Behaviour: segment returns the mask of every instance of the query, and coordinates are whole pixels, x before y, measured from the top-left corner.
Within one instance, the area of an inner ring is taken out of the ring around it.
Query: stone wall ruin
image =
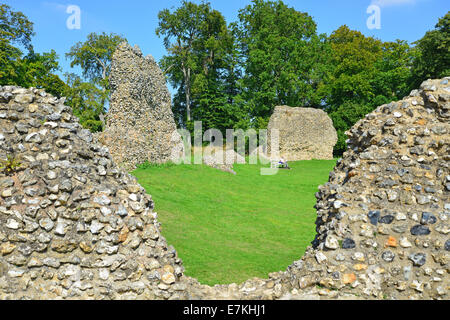
[[[118,165],[128,170],[133,170],[137,165],[147,161],[151,163],[163,163],[180,159],[183,155],[183,144],[180,136],[176,131],[176,126],[171,108],[171,97],[166,85],[165,77],[155,60],[150,55],[144,58],[142,53],[138,47],[132,47],[123,42],[116,50],[112,59],[110,79],[111,93],[110,108],[107,115],[105,130],[97,136],[99,141],[109,147],[112,157]]]
[[[382,106],[361,120],[348,132],[349,148],[330,175],[329,182],[319,188],[317,195],[317,236],[302,259],[295,262],[284,271],[271,274],[267,279],[251,279],[243,283],[211,287],[202,285],[183,274],[183,266],[173,247],[168,246],[161,233],[152,201],[135,179],[118,167],[106,148],[98,143],[88,131],[82,129],[69,107],[41,90],[12,87],[0,87],[0,159],[6,164],[8,154],[22,162],[10,175],[0,170],[0,299],[305,299],[448,299],[450,280],[449,274],[450,228],[450,87],[449,78],[427,81],[403,100]]]
[[[268,125],[268,139],[267,143],[268,155],[273,159],[272,150],[272,130],[278,130],[279,134],[278,139],[280,157],[290,161],[310,160],[314,159],[321,160],[333,160],[333,149],[338,140],[337,133],[330,118],[327,113],[320,109],[308,108],[294,108],[286,106],[276,106]]]
[[[63,101],[46,94],[43,90],[0,87],[0,159],[6,164],[9,155],[22,164],[10,174],[0,173],[0,299],[156,299],[185,298],[183,283],[179,282],[183,272],[182,264],[174,249],[168,245],[160,233],[160,228],[151,198],[132,176],[118,168],[106,147],[99,144],[88,130],[84,130],[72,114],[71,108],[63,105]]]

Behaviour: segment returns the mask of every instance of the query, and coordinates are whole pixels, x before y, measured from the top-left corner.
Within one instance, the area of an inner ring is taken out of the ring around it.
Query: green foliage
[[[22,164],[20,162],[16,157],[12,155],[8,155],[7,158],[7,160],[1,160],[0,158],[0,170],[4,172],[6,175],[10,175],[16,172],[20,168]]]
[[[169,243],[174,245],[185,266],[187,275],[197,278],[203,283],[211,285],[233,283],[239,283],[253,277],[267,277],[268,273],[284,269],[303,254],[314,238],[316,213],[313,206],[316,200],[314,195],[319,185],[327,181],[329,174],[336,162],[332,161],[312,161],[290,162],[291,170],[280,170],[276,176],[260,176],[260,165],[235,165],[236,176],[203,165],[153,166],[138,169],[133,172],[139,182],[154,199],[159,219],[163,227],[163,232]]]
[[[312,18],[307,13],[299,12],[280,1],[273,1],[253,0],[252,4],[239,11],[239,21],[234,24],[234,31],[238,38],[240,51],[241,67],[244,71],[242,82],[244,87],[243,94],[244,100],[248,102],[252,117],[261,117],[266,120],[271,116],[274,106],[279,105],[320,107],[323,96],[323,82],[326,77],[326,70],[324,62],[329,54],[329,48],[326,43],[323,35],[316,35],[316,25]],[[254,122],[259,124],[265,121]]]
[[[110,95],[109,80],[110,68],[113,55],[118,45],[127,40],[123,37],[110,32],[110,34],[104,33],[100,34],[94,33],[90,33],[87,37],[86,41],[76,43],[65,56],[71,60],[71,67],[78,66],[83,70],[83,77],[90,82],[86,82],[78,76],[73,74],[66,75],[67,79],[66,81],[70,87],[66,93],[68,99],[68,103],[73,109],[74,113],[79,119],[84,128],[88,129],[93,132],[98,132],[103,130],[103,124],[99,117],[105,113],[106,105]]]
[[[81,118],[80,122],[81,124],[84,128],[89,130],[94,133],[97,132],[102,132],[104,128],[103,127],[103,122],[100,120],[86,119],[88,120]]]
[[[415,76],[414,83],[415,87],[419,86],[421,82],[430,78],[435,79],[444,77],[450,75],[450,11],[445,16],[441,18],[432,31],[428,31],[423,38],[415,42],[416,46],[416,57],[413,71]]]
[[[376,62],[375,67],[377,71],[372,80],[372,84],[375,96],[373,99],[374,104],[377,106],[387,103],[393,100],[399,100],[408,95],[414,87],[410,84],[414,74],[412,71],[412,66],[414,58],[414,51],[406,41],[398,40],[394,42],[385,42],[382,47],[383,53],[381,58]]]
[[[18,76],[17,71],[19,64],[17,60],[22,55],[21,51],[17,48],[13,47],[6,39],[2,38],[0,40],[0,85],[4,85],[15,84],[15,80]]]
[[[170,82],[177,90],[174,99],[174,114],[179,125],[192,131],[194,119],[203,121],[205,130],[214,127],[223,131],[227,128],[266,128],[275,105],[284,105],[322,108],[329,113],[338,132],[339,140],[334,153],[340,156],[346,149],[345,132],[360,119],[380,105],[401,99],[427,78],[437,78],[449,75],[450,65],[449,25],[450,13],[441,19],[434,30],[429,32],[412,47],[405,41],[384,42],[351,29],[344,25],[328,36],[317,34],[315,21],[306,13],[299,12],[280,1],[252,0],[252,3],[239,11],[238,21],[228,27],[220,13],[211,9],[210,4],[203,2],[199,5],[186,1],[173,12],[166,9],[159,13],[159,25],[156,35],[164,37],[164,43],[168,53],[160,62]]]
[[[332,55],[329,64],[330,76],[326,84],[327,95],[325,101],[329,114],[338,133],[338,142],[335,148],[335,155],[341,155],[346,149],[346,139],[345,132],[351,128],[355,123],[380,105],[398,100],[407,95],[412,89],[411,82],[412,76],[411,67],[414,55],[412,50],[407,42],[399,40],[395,42],[384,42],[371,37],[366,37],[361,33],[350,29],[346,26],[342,26],[330,35],[328,41],[331,46]]]
[[[233,128],[240,119],[241,115],[234,101],[236,90],[235,82],[237,78],[236,69],[235,41],[231,32],[228,28],[222,13],[212,9],[209,3],[205,2],[198,4],[187,1],[183,1],[180,7],[172,12],[166,9],[158,13],[159,25],[156,31],[156,35],[164,37],[164,44],[169,54],[164,56],[160,63],[170,82],[177,90],[174,100],[173,110],[177,121],[181,127],[193,128],[193,121],[199,120],[203,121],[205,129],[214,128],[220,129]]]
[[[103,91],[93,84],[88,82],[84,82],[80,77],[74,74],[66,74],[67,87],[64,93],[67,99],[66,101],[67,105],[71,106],[74,114],[76,116],[80,119],[80,123],[84,128],[88,129],[92,132],[99,132],[103,130],[103,124],[99,117],[105,112],[103,103],[107,97],[107,93]]]
[[[54,72],[60,70],[58,62],[58,56],[54,50],[48,53],[35,53],[31,43],[31,39],[34,34],[33,28],[33,24],[23,13],[13,11],[9,6],[2,4],[0,7],[0,85],[16,85],[24,87],[29,87],[44,88],[50,93],[60,96],[65,89],[65,84]],[[21,46],[28,50],[28,54],[24,56],[21,50],[14,45]]]
[[[375,64],[378,60],[382,58],[382,42],[371,37],[366,37],[360,32],[351,30],[346,26],[342,26],[331,34],[329,39],[332,49],[332,56],[330,61],[332,73],[328,86],[330,94],[327,101],[330,106],[335,108],[348,101],[359,102],[365,102],[370,100],[374,95],[371,85],[371,80],[377,71]]]
[[[12,44],[17,44],[21,45],[28,50],[32,51],[31,39],[34,34],[33,27],[33,23],[21,12],[16,12],[11,9],[11,7],[5,4],[0,4],[0,38],[5,41]]]
[[[58,62],[58,56],[54,50],[48,53],[35,53],[31,43],[31,39],[34,34],[33,29],[33,24],[23,13],[13,11],[8,5],[0,5],[0,85],[16,85],[28,88],[28,87],[45,88],[46,91],[57,96],[61,96],[66,87],[64,83],[54,72],[60,70]],[[14,45],[21,46],[28,50],[28,54],[24,56],[21,50]]]
[[[87,79],[103,88],[107,88],[107,79],[109,75],[112,56],[118,45],[127,40],[123,37],[113,33],[107,34],[103,32],[103,34],[91,33],[87,36],[87,40],[83,42],[79,42],[74,45],[66,55],[66,58],[71,59],[71,67],[78,66],[83,70],[83,76]]]
[[[19,77],[16,82],[23,87],[29,87],[44,88],[47,92],[56,96],[61,97],[66,89],[66,84],[53,72],[59,71],[60,70],[57,53],[53,50],[49,53],[45,53],[41,54],[32,52],[19,61],[21,62],[19,66],[18,65]]]

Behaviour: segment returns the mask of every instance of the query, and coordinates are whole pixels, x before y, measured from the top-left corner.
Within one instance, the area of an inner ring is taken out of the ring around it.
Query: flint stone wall
[[[176,126],[171,108],[171,97],[166,85],[165,78],[160,68],[151,56],[144,57],[138,46],[134,48],[123,42],[116,50],[113,56],[112,61],[110,78],[111,94],[110,108],[107,115],[105,128],[104,132],[98,135],[98,140],[108,147],[115,162],[129,171],[135,169],[135,165],[148,161],[152,163],[164,163],[182,158],[183,144],[180,136],[176,131]]]
[[[157,215],[152,211],[153,203],[134,179],[115,165],[106,148],[93,141],[89,132],[83,129],[62,102],[38,90],[0,86],[0,159],[4,160],[8,154],[15,154],[23,164],[10,176],[0,173],[0,299],[245,299],[449,299],[450,203],[450,78],[426,81],[403,100],[382,106],[361,120],[348,132],[349,148],[330,176],[329,182],[319,188],[317,205],[316,237],[302,259],[295,262],[284,271],[270,274],[267,279],[251,279],[241,284],[206,286],[183,274],[182,262],[161,235]]]
[[[134,178],[115,164],[107,148],[98,143],[88,130],[84,130],[72,114],[71,108],[63,105],[63,99],[59,100],[41,90],[12,87],[0,87],[0,160],[4,163],[9,155],[22,163],[10,176],[0,169],[0,299],[175,299],[186,298],[185,286],[181,280],[183,268],[174,248],[168,245],[161,234],[152,200]]]
[[[329,160],[333,159],[333,149],[338,140],[337,133],[330,118],[323,110],[311,108],[294,108],[286,106],[276,106],[268,125],[268,154],[271,158],[275,158],[275,151],[272,155],[272,130],[279,130],[279,136],[278,142],[279,146],[280,157],[290,161],[309,160],[315,159],[324,160]]]
[[[190,284],[190,291],[202,297],[213,297],[226,299],[449,299],[450,279],[450,114],[450,77],[443,79],[426,81],[403,100],[381,106],[361,120],[348,132],[349,148],[330,175],[329,182],[318,189],[317,204],[316,237],[302,259],[293,263],[286,271],[270,274],[268,279],[253,279],[239,285],[209,287]]]

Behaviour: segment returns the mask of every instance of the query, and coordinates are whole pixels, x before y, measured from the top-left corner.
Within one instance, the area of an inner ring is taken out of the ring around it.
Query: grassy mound
[[[267,277],[268,273],[283,270],[294,261],[300,259],[306,248],[315,237],[315,195],[319,185],[327,182],[329,173],[335,165],[336,161],[313,161],[290,162],[291,170],[280,170],[276,176],[261,176],[259,165],[235,165],[236,176],[206,166],[186,165],[145,166],[133,172],[141,184],[154,199],[164,235],[170,244],[174,245],[183,260],[187,275],[197,278],[202,283],[211,285],[218,284],[239,283],[253,277]]]

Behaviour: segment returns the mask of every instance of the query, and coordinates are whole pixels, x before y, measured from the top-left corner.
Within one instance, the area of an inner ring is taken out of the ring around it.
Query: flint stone
[[[421,225],[417,225],[412,228],[411,229],[411,234],[414,235],[418,236],[423,235],[429,235],[431,232],[429,228],[425,226]]]
[[[381,212],[379,211],[370,211],[368,214],[369,219],[371,224],[372,224],[376,226],[378,224],[380,217]]]
[[[34,98],[33,95],[29,94],[19,94],[15,97],[14,101],[18,103],[24,104],[28,104],[32,102],[33,102]]]
[[[425,265],[426,261],[426,254],[420,253],[416,253],[418,254],[413,254],[409,256],[409,259],[413,262],[414,266],[416,266],[420,267],[424,265]]]
[[[109,148],[111,154],[116,163],[130,171],[136,168],[136,164],[147,162],[156,163],[175,162],[182,157],[184,147],[181,137],[178,133],[171,106],[171,97],[166,85],[166,79],[158,64],[153,60],[144,58],[140,50],[136,50],[125,42],[118,46],[113,55],[109,80],[111,88],[111,94],[110,107],[106,119],[105,128],[103,132],[97,135],[98,140]],[[84,133],[82,138],[89,139]]]
[[[349,238],[348,238],[344,239],[344,240],[342,244],[342,248],[345,249],[352,249],[356,247],[355,241]]]
[[[423,212],[425,213],[422,213],[421,224],[426,225],[431,224],[435,224],[437,222],[437,218],[432,214],[427,212]]]
[[[333,149],[338,140],[337,133],[333,125],[331,118],[323,110],[312,108],[294,108],[286,106],[276,106],[268,125],[268,137],[267,154],[270,155],[272,151],[272,134],[273,130],[278,130],[279,134],[279,146],[280,156],[288,161],[293,161],[317,159],[333,159]]]

